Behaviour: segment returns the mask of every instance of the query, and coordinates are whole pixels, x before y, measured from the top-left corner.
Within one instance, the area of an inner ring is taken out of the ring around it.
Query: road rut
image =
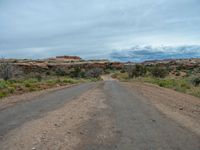
[[[16,149],[37,149],[90,150],[200,150],[200,139],[199,135],[175,121],[159,110],[145,97],[135,91],[133,91],[119,82],[114,80],[109,80],[91,84],[87,84],[52,93],[36,100],[15,106],[7,109],[2,113],[0,115],[2,118],[0,128],[0,132],[3,137],[2,142],[0,142],[0,146],[6,149],[12,149],[14,145]],[[16,111],[22,108],[30,111],[28,114],[28,119],[26,119],[26,115],[24,111]],[[16,123],[14,128],[8,123],[12,123],[12,118]],[[22,120],[20,119],[20,115],[24,116]],[[22,141],[26,138],[27,143]],[[38,142],[37,137],[41,138]],[[48,105],[45,107],[41,106],[43,105]],[[46,123],[46,127],[42,126]],[[6,128],[6,132],[2,131]],[[45,137],[41,134],[45,133]]]

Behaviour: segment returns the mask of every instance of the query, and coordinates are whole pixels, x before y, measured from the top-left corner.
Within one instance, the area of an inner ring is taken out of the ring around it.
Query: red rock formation
[[[81,58],[77,56],[56,56],[56,58],[61,59],[68,59],[81,60]]]

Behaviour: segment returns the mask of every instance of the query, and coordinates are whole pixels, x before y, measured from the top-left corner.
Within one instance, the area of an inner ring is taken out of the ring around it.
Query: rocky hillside
[[[92,68],[111,69],[122,69],[124,64],[119,62],[111,62],[107,60],[84,60],[79,57],[75,56],[58,56],[54,58],[40,59],[36,60],[24,59],[0,59],[0,63],[7,63],[11,65],[13,69],[13,75],[16,77],[21,76],[25,74],[33,74],[40,73],[38,74],[47,73],[51,71],[56,71],[61,69],[67,72],[72,70],[75,68],[79,68],[85,70],[92,69]]]

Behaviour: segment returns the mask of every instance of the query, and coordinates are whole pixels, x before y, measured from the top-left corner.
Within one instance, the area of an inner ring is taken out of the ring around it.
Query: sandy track
[[[134,92],[140,95],[151,102],[154,106],[169,117],[173,119],[191,130],[200,136],[200,99],[193,96],[192,96],[174,91],[170,89],[162,88],[155,85],[149,84],[139,83],[135,82],[137,83],[124,83],[125,87],[126,86]]]
[[[45,96],[43,95],[48,94],[52,92],[56,92],[56,91],[72,87],[72,86],[76,86],[78,84],[73,84],[71,85],[61,86],[52,88],[39,91],[25,93],[23,94],[10,96],[2,99],[0,101],[0,110],[2,110],[17,104],[18,103],[33,100],[31,99],[35,99],[40,96]]]
[[[38,97],[36,100],[27,101],[25,105],[24,103],[9,107],[1,111],[0,116],[1,120],[0,129],[2,136],[0,146],[2,150],[24,150],[31,149],[54,150],[58,149],[63,150],[134,150],[132,149],[141,150],[186,150],[190,149],[195,150],[200,150],[199,119],[199,99],[169,90],[149,85],[131,83],[121,83],[117,81],[106,78],[106,81],[90,84],[80,85]],[[12,119],[19,122],[13,127],[9,127]],[[14,113],[22,116],[22,121],[17,117],[13,117]],[[30,109],[25,109],[21,113],[21,109],[29,107]],[[28,115],[28,119],[26,119],[25,111]],[[5,126],[7,131],[3,132]],[[33,107],[38,106],[40,109]],[[35,113],[28,113],[28,111],[33,112]],[[10,114],[13,118],[10,119]]]
[[[1,142],[1,149],[12,150],[14,148],[18,150],[26,149],[63,149],[63,150],[76,148],[74,147],[81,143],[81,139],[84,135],[84,131],[75,130],[80,127],[79,125],[90,120],[92,114],[94,114],[101,109],[105,109],[107,106],[103,103],[105,99],[104,99],[102,94],[99,90],[95,88],[86,92],[78,98],[72,101],[71,101],[61,108],[51,112],[47,114],[42,118],[28,122],[21,126],[21,127],[14,130],[4,138],[3,142]],[[98,138],[101,139],[106,138],[107,132],[101,134],[105,135],[103,136],[99,135]],[[102,121],[104,125],[102,126],[109,125],[109,123]],[[106,120],[110,121],[107,118]]]

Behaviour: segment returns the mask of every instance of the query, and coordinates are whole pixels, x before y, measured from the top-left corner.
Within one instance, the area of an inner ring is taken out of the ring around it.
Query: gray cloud
[[[139,62],[147,60],[155,60],[166,59],[181,58],[185,58],[200,57],[200,46],[198,45],[192,45],[188,46],[176,46],[178,47],[166,46],[157,47],[147,46],[142,46],[144,47],[136,46],[129,49],[113,51],[110,55],[111,59],[119,61],[134,61]]]
[[[200,44],[200,32],[199,28],[200,24],[200,0],[145,0],[144,1],[138,0],[82,0],[61,0],[57,1],[53,0],[0,0],[0,56],[11,57],[26,57],[39,58],[57,55],[72,54],[80,55],[85,58],[99,57],[109,57],[109,54],[115,49],[126,49],[135,45],[150,45],[154,46],[167,45],[175,46],[180,45],[196,45]]]

